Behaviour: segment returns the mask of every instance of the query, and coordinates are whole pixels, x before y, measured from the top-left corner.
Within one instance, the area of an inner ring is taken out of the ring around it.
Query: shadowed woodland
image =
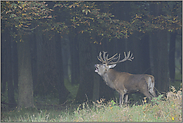
[[[107,51],[110,56],[120,52],[122,58],[124,57],[123,52],[131,51],[135,59],[117,64],[115,70],[137,74],[152,74],[155,78],[155,86],[157,95],[162,94],[169,91],[171,84],[179,89],[182,78],[182,2],[126,2],[124,1],[118,2],[44,2],[34,1],[30,2],[10,1],[1,1],[1,104],[3,110],[11,108],[16,108],[40,107],[44,105],[48,106],[53,104],[63,106],[69,104],[77,104],[86,101],[95,101],[102,98],[109,100],[118,98],[116,91],[110,88],[104,83],[102,79],[95,71],[94,65],[99,62],[97,58],[100,51]],[[133,96],[132,93],[130,100],[135,101],[142,99],[144,95]]]

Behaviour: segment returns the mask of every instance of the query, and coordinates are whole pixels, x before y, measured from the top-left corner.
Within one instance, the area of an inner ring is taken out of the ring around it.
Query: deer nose
[[[97,65],[97,64],[95,64],[94,66],[96,69]]]

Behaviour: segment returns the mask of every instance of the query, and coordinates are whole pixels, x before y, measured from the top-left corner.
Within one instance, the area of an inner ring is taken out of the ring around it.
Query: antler
[[[109,59],[108,57],[108,53],[106,57],[106,54],[108,52],[104,52],[103,50],[103,59],[101,56],[102,53],[100,51],[99,56],[99,58],[97,55],[98,60],[102,62],[104,64],[114,64],[126,61],[127,60],[132,61],[133,58],[134,60],[133,54],[130,55],[130,50],[127,55],[126,55],[125,51],[124,54],[125,58],[121,60],[120,59],[120,53],[118,57],[116,57],[118,53],[117,53],[111,57]],[[112,61],[116,60],[117,58],[117,61],[113,62]]]

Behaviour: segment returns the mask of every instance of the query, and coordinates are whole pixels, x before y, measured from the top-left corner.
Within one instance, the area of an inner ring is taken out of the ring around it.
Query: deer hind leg
[[[120,94],[119,94],[119,105],[121,105],[122,101],[121,103],[122,99],[122,95]]]
[[[150,101],[152,99],[152,95],[150,94],[148,88],[148,86],[145,82],[145,84],[141,86],[140,91],[142,93],[147,97],[148,97]]]
[[[149,100],[152,100],[152,98],[151,94],[147,91],[143,92],[143,94],[147,97],[148,97]]]
[[[154,96],[152,97],[157,97],[155,92],[154,89],[154,88],[150,89],[149,92]]]

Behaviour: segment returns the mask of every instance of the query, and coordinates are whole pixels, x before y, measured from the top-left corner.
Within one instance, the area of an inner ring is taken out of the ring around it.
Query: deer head
[[[130,55],[130,50],[127,54],[127,56],[125,52],[124,53],[125,58],[121,60],[120,59],[120,53],[118,56],[118,53],[117,53],[111,57],[109,58],[108,59],[108,54],[106,55],[107,52],[104,52],[103,50],[103,59],[102,56],[101,57],[102,53],[100,52],[98,57],[97,55],[98,60],[102,62],[102,64],[95,64],[95,69],[96,67],[95,72],[96,72],[100,75],[102,75],[106,73],[110,68],[114,68],[115,67],[117,63],[123,62],[128,60],[131,61],[133,61],[131,60],[135,58],[132,56],[133,54]]]

